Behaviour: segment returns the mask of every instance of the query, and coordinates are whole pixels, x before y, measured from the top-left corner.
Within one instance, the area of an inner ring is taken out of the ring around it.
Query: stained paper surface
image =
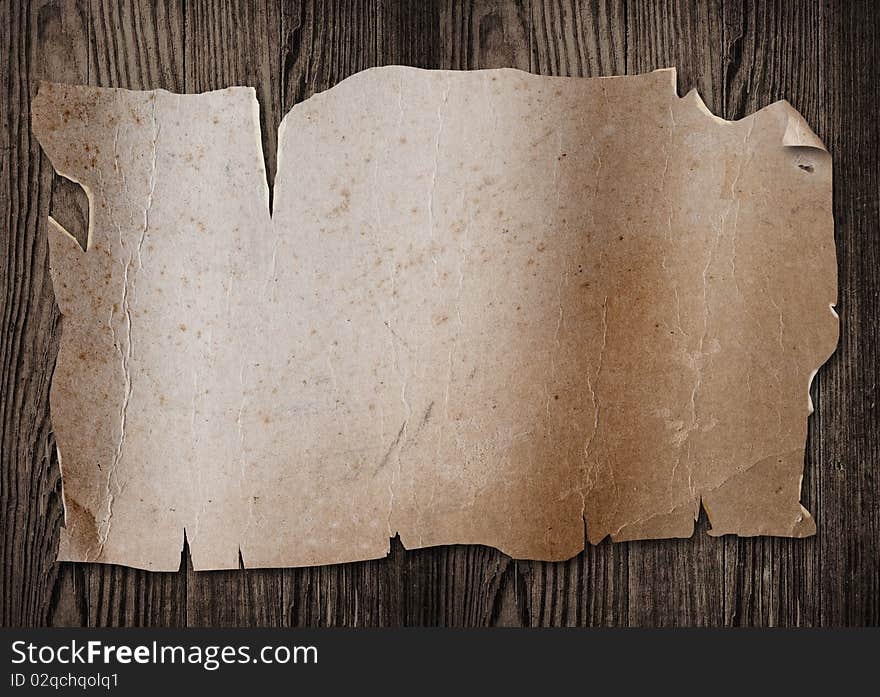
[[[836,282],[829,156],[798,113],[781,101],[735,123],[712,116],[695,92],[679,99],[672,69],[631,77],[580,79],[535,76],[512,70],[453,72],[392,67],[367,70],[293,108],[281,126],[271,215],[255,91],[241,86],[193,96],[43,84],[34,103],[33,128],[58,173],[83,185],[91,203],[87,250],[50,219],[50,265],[64,330],[51,392],[51,413],[61,458],[66,516],[58,558],[176,570],[185,530],[195,569],[295,566],[381,558],[396,533],[407,548],[454,543],[486,543],[518,558],[554,560],[572,557],[589,541],[690,536],[702,502],[715,534],[806,536],[816,527],[800,500],[811,378],[837,345]]]

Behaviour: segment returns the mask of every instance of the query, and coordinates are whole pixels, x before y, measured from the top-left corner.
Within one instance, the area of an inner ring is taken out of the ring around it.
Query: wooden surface
[[[880,619],[880,422],[877,406],[880,281],[880,119],[880,9],[873,1],[611,0],[428,1],[356,0],[242,2],[77,0],[2,1],[2,111],[4,116],[0,167],[3,225],[0,234],[0,544],[0,625],[41,625],[876,625]],[[46,217],[52,210],[70,229],[84,230],[88,210],[81,190],[60,184],[29,129],[29,107],[39,79],[106,86],[194,92],[243,83],[257,87],[270,179],[275,166],[275,134],[281,117],[292,105],[363,68],[386,64],[459,69],[509,66],[544,74],[587,76],[635,73],[677,65],[680,95],[696,86],[713,112],[732,120],[783,97],[799,109],[834,154],[836,235],[840,274],[841,345],[814,383],[815,414],[811,417],[803,500],[818,520],[819,534],[808,540],[709,538],[703,519],[693,539],[598,545],[565,563],[515,562],[489,547],[457,546],[407,552],[395,541],[388,559],[322,568],[193,573],[184,551],[180,573],[150,573],[121,567],[54,562],[62,513],[59,470],[48,411],[48,392],[59,340],[59,318],[47,269]]]

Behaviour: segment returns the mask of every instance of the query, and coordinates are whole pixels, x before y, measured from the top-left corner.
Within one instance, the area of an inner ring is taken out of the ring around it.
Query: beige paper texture
[[[365,71],[293,108],[281,125],[272,215],[260,143],[257,99],[249,87],[189,95],[42,84],[34,104],[33,128],[58,173],[83,185],[91,202],[87,251],[50,219],[50,265],[64,330],[51,392],[51,412],[61,459],[66,513],[59,558],[176,570],[185,530],[195,569],[269,567],[323,564],[382,557],[396,533],[407,548],[454,543],[486,543],[518,558],[557,560],[574,556],[589,541],[690,536],[702,501],[715,534],[802,536],[815,533],[815,523],[799,502],[811,378],[837,345],[836,282],[829,155],[795,110],[781,101],[735,123],[712,116],[695,92],[679,99],[673,69],[629,77],[586,79],[539,77],[512,70],[454,72],[388,67]]]

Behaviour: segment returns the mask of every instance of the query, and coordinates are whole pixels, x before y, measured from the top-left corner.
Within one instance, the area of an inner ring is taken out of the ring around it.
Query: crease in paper
[[[821,143],[789,103],[778,102],[734,123],[713,117],[695,92],[677,97],[673,69],[629,77],[586,79],[539,77],[512,70],[457,72],[392,67],[367,70],[294,107],[281,124],[272,215],[260,142],[258,103],[250,87],[189,95],[42,84],[34,105],[33,128],[58,173],[84,186],[91,205],[87,250],[50,220],[50,266],[64,328],[50,397],[62,468],[66,519],[58,558],[166,570],[177,569],[185,529],[195,569],[316,565],[382,557],[395,533],[407,548],[465,542],[492,545],[515,557],[552,560],[572,557],[589,542],[690,536],[701,504],[715,534],[805,536],[816,526],[799,502],[811,380],[837,344],[836,274],[831,207],[831,162]]]

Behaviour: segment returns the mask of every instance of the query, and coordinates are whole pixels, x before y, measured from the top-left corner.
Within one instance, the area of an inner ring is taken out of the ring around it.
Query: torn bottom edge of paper
[[[272,211],[260,143],[258,103],[250,87],[190,95],[42,84],[33,105],[33,129],[58,173],[84,186],[91,205],[86,250],[53,219],[49,226],[51,274],[63,321],[61,346],[51,391],[51,412],[61,460],[66,516],[58,558],[172,571],[178,567],[184,530],[196,568],[265,567],[314,565],[382,557],[396,533],[407,548],[456,543],[488,544],[518,558],[557,560],[575,556],[588,541],[690,536],[701,504],[715,534],[805,536],[816,528],[800,500],[811,379],[838,342],[830,157],[796,111],[781,101],[735,123],[712,116],[695,92],[678,98],[672,69],[631,77],[589,79],[540,77],[513,70],[458,72],[389,67],[364,71],[292,108],[281,124]]]

